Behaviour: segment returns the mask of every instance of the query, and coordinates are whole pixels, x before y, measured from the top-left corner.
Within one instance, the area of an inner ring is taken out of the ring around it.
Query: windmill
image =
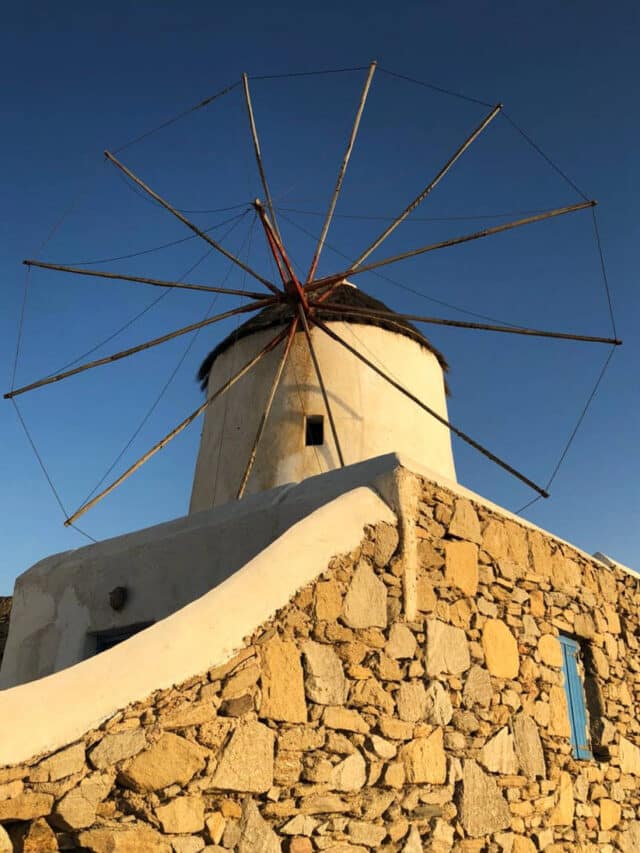
[[[597,202],[586,198],[581,202],[530,215],[478,231],[415,247],[388,257],[375,259],[381,246],[424,201],[502,111],[502,105],[491,106],[486,115],[411,201],[357,257],[332,274],[319,277],[316,272],[332,223],[377,65],[373,61],[367,69],[364,84],[330,201],[308,270],[304,276],[296,270],[283,240],[264,165],[253,108],[248,74],[244,74],[241,81],[197,105],[199,109],[241,85],[243,91],[253,148],[264,197],[252,203],[280,280],[274,281],[245,262],[193,222],[111,152],[105,151],[105,158],[137,188],[188,228],[193,234],[256,282],[256,290],[239,290],[222,286],[174,281],[101,271],[31,259],[24,261],[27,266],[73,274],[183,290],[193,290],[249,299],[247,303],[104,357],[86,362],[6,392],[5,398],[14,399],[20,395],[125,358],[232,317],[246,314],[275,316],[277,331],[219,386],[209,387],[204,401],[116,479],[65,519],[65,525],[71,525],[122,483],[240,382],[272,353],[279,353],[262,412],[234,494],[238,499],[244,496],[261,448],[275,398],[298,334],[305,342],[322,399],[339,465],[350,464],[343,450],[338,422],[314,339],[318,334],[331,340],[338,351],[356,359],[398,395],[540,495],[548,498],[548,491],[450,421],[444,413],[419,396],[366,353],[337,332],[333,321],[344,319],[405,330],[415,328],[413,324],[472,329],[508,334],[616,345],[622,342],[615,337],[593,336],[515,326],[461,321],[415,314],[400,314],[370,300],[345,299],[345,291],[358,276],[413,258],[547,220],[593,208]]]

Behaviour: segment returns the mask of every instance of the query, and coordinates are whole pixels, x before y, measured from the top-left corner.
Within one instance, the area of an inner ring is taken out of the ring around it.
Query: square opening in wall
[[[307,446],[315,446],[324,444],[324,416],[320,415],[310,415],[306,417],[305,442]]]

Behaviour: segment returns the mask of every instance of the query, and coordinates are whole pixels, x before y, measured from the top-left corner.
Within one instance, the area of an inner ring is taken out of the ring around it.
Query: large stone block
[[[444,726],[448,725],[451,720],[453,713],[453,709],[449,693],[441,683],[437,681],[433,681],[429,686],[426,692],[426,705],[425,718],[427,722],[433,725]]]
[[[30,781],[35,782],[41,782],[56,781],[79,772],[85,767],[85,748],[83,743],[77,743],[59,752],[40,762],[30,773]]]
[[[619,760],[622,773],[640,776],[640,749],[635,745],[625,738],[621,736],[619,740]]]
[[[531,779],[546,776],[546,770],[543,750],[538,728],[534,720],[526,714],[519,714],[513,721],[513,731],[516,753],[522,773]]]
[[[361,789],[364,785],[366,781],[366,764],[360,752],[357,751],[334,766],[331,772],[329,781],[330,787],[340,791],[356,791]]]
[[[360,629],[370,627],[379,627],[383,628],[387,626],[387,592],[385,584],[377,577],[370,564],[365,561],[361,561],[355,571],[345,597],[343,605],[343,620],[351,628]]]
[[[562,649],[560,643],[556,637],[550,634],[543,634],[538,643],[538,652],[541,662],[549,666],[558,667],[562,667]]]
[[[490,676],[486,669],[478,665],[474,665],[470,670],[466,678],[463,694],[463,700],[465,705],[470,708],[477,704],[483,707],[489,707],[493,693]]]
[[[470,501],[463,498],[458,498],[455,503],[453,515],[448,530],[450,536],[478,544],[482,541],[480,523],[477,514]]]
[[[391,627],[389,633],[389,638],[385,646],[385,651],[388,656],[394,659],[410,659],[414,656],[417,646],[417,642],[414,634],[407,626],[400,623],[394,623]]]
[[[416,738],[400,749],[400,757],[404,765],[407,781],[412,784],[421,784],[426,783],[438,785],[444,784],[446,780],[446,758],[443,746],[443,733],[441,728],[437,728],[427,737]]]
[[[37,793],[26,791],[11,799],[5,800],[0,802],[0,822],[19,820],[24,821],[46,816],[50,814],[54,802],[54,798],[51,794]]]
[[[295,643],[274,638],[261,648],[262,675],[261,679],[262,693],[259,716],[279,721],[290,722],[306,722],[307,714],[302,669],[299,652]]]
[[[448,583],[462,591],[466,596],[475,596],[478,586],[478,549],[476,544],[464,541],[451,541],[445,543],[445,579]]]
[[[143,791],[159,790],[175,783],[183,785],[190,781],[192,777],[204,767],[207,751],[201,747],[177,735],[165,732],[156,743],[130,760],[120,771],[119,780],[128,787]]]
[[[566,771],[560,772],[559,784],[556,797],[556,804],[549,816],[548,821],[549,826],[571,826],[573,822],[575,808],[574,803],[573,787],[571,777]]]
[[[488,619],[483,627],[482,638],[482,645],[488,670],[491,675],[506,679],[516,679],[519,671],[519,654],[516,640],[507,626],[503,621],[495,619]]]
[[[114,780],[114,773],[104,773],[96,772],[82,780],[80,784],[64,795],[56,804],[52,818],[52,822],[61,829],[74,830],[88,828],[95,822],[97,805],[107,797],[112,788]]]
[[[560,737],[569,738],[571,734],[571,728],[568,708],[566,696],[564,688],[556,686],[551,686],[549,693],[549,724],[548,729],[550,734]]]
[[[172,834],[183,834],[200,832],[204,827],[204,803],[201,797],[195,796],[182,796],[156,808],[155,812],[164,832]]]
[[[89,760],[96,769],[105,769],[137,754],[146,746],[146,737],[143,729],[139,728],[131,731],[106,735],[89,753]]]
[[[274,751],[275,735],[272,730],[257,722],[249,722],[236,729],[224,751],[210,782],[210,788],[253,793],[264,793],[273,786],[274,768]]]
[[[147,853],[172,853],[172,845],[155,830],[146,824],[137,823],[91,829],[81,832],[78,837],[80,847],[94,853]]]
[[[398,715],[402,721],[414,722],[424,719],[427,706],[427,701],[425,688],[421,682],[403,682],[396,693],[395,697],[397,706]]]
[[[306,677],[304,681],[307,696],[311,701],[325,705],[340,705],[345,701],[347,687],[341,661],[330,645],[322,644],[309,640],[302,646]]]
[[[474,838],[492,834],[508,827],[511,821],[511,816],[509,808],[494,780],[482,771],[478,765],[473,760],[465,760],[463,765],[462,794],[460,804],[460,820],[467,834]]]
[[[488,741],[482,749],[480,757],[480,761],[486,769],[494,773],[498,773],[502,775],[513,775],[517,773],[518,767],[518,763],[514,747],[514,738],[504,726],[495,736]]]
[[[462,629],[451,626],[437,619],[427,619],[426,654],[426,671],[431,678],[444,673],[458,675],[470,668],[470,657],[468,644],[465,633]]]

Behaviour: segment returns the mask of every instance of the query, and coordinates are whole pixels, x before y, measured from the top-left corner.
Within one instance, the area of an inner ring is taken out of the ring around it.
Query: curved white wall
[[[316,328],[311,334],[328,391],[346,466],[390,452],[404,453],[448,479],[456,480],[449,430],[390,385],[340,345]],[[304,335],[297,333],[245,493],[250,494],[306,478],[340,466],[338,457]],[[282,344],[206,410],[191,500],[191,513],[235,499],[282,351]],[[443,373],[437,358],[421,344],[403,335],[374,326],[339,322],[329,324],[345,340],[446,419],[447,412]],[[208,394],[212,393],[270,340],[278,330],[268,329],[241,339],[216,359],[209,380]],[[305,446],[305,415],[324,415],[324,446]]]

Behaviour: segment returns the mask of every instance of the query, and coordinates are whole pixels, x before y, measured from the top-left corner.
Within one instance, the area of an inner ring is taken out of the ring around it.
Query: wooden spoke
[[[277,335],[214,393],[210,396],[193,412],[133,464],[126,471],[104,490],[82,506],[64,522],[65,526],[69,526],[116,488],[143,465],[147,461],[166,446],[169,442],[190,425],[202,412],[231,387],[254,366],[269,352],[275,348],[286,336],[288,332],[284,331]]]
[[[275,230],[279,237],[279,230],[278,228],[271,196],[264,168],[254,115],[252,105],[247,74],[243,72],[242,79],[250,127],[254,150],[258,168],[268,207]]]
[[[461,439],[495,463],[544,497],[548,497],[549,493],[455,426],[369,360],[321,321],[314,317],[314,323],[330,337],[341,345],[381,377],[447,428]]]
[[[308,286],[305,291],[309,292],[349,277],[385,266],[432,251],[457,245],[507,231],[526,225],[535,223],[559,216],[593,207],[598,203],[592,200],[556,209],[501,225],[481,230],[470,234],[421,247],[395,256],[355,268],[351,268],[342,272],[323,279],[319,279]]]
[[[30,384],[6,393],[3,398],[9,399],[32,390],[57,382],[90,369],[104,365],[127,357],[180,336],[212,324],[232,316],[257,310],[280,301],[274,297],[270,297],[245,306],[241,306],[223,313],[189,325],[167,334],[136,346],[116,353],[81,365],[53,376],[47,377]]]
[[[105,157],[110,161],[149,195],[191,230],[219,252],[246,272],[263,284],[274,293],[279,293],[278,289],[270,282],[226,249],[197,226],[192,223],[167,201],[161,197],[109,152],[105,151]]]
[[[418,207],[437,185],[457,161],[502,109],[502,105],[498,104],[492,110],[445,164],[430,183],[424,189],[405,209],[359,257],[353,264],[353,268],[359,267],[368,256],[379,247],[404,220]]]
[[[257,292],[203,285],[155,279],[94,270],[49,263],[29,259],[23,261],[23,264],[44,269],[109,279],[140,283],[149,285],[198,291],[212,292],[229,295],[238,295],[256,299],[263,299],[266,295],[262,292]]]
[[[622,341],[607,337],[591,336],[511,326],[495,325],[407,314],[403,314],[392,312],[333,303],[326,301],[321,304],[320,299],[310,303],[310,307],[320,307],[324,310],[348,314],[354,314],[375,319],[385,319],[389,321],[402,320],[431,324],[520,335],[525,335],[577,341],[621,345]],[[401,328],[401,324],[396,324]]]
[[[307,283],[312,280],[316,272],[319,260],[337,203],[348,164],[355,142],[361,119],[377,63],[375,61],[370,64],[368,73],[361,96],[348,144],[343,159],[338,175],[337,181],[320,237],[312,261],[307,277]]]
[[[254,442],[243,476],[237,495],[237,499],[241,499],[243,495],[253,467],[261,440],[268,420],[275,396],[277,390],[279,386],[284,368],[288,359],[298,325],[298,318],[294,318],[290,326],[286,343],[285,348],[280,361],[273,380],[265,409],[261,418]]]
[[[341,467],[345,466],[344,458],[339,440],[335,423],[327,392],[313,345],[306,315],[301,305],[298,306],[300,320],[302,323],[316,374],[323,398]]]
[[[296,275],[290,260],[279,236],[275,231],[259,199],[255,199],[254,206],[260,218],[270,247],[276,261],[282,277],[285,290],[289,296],[299,301],[307,309],[307,300],[305,292]]]

